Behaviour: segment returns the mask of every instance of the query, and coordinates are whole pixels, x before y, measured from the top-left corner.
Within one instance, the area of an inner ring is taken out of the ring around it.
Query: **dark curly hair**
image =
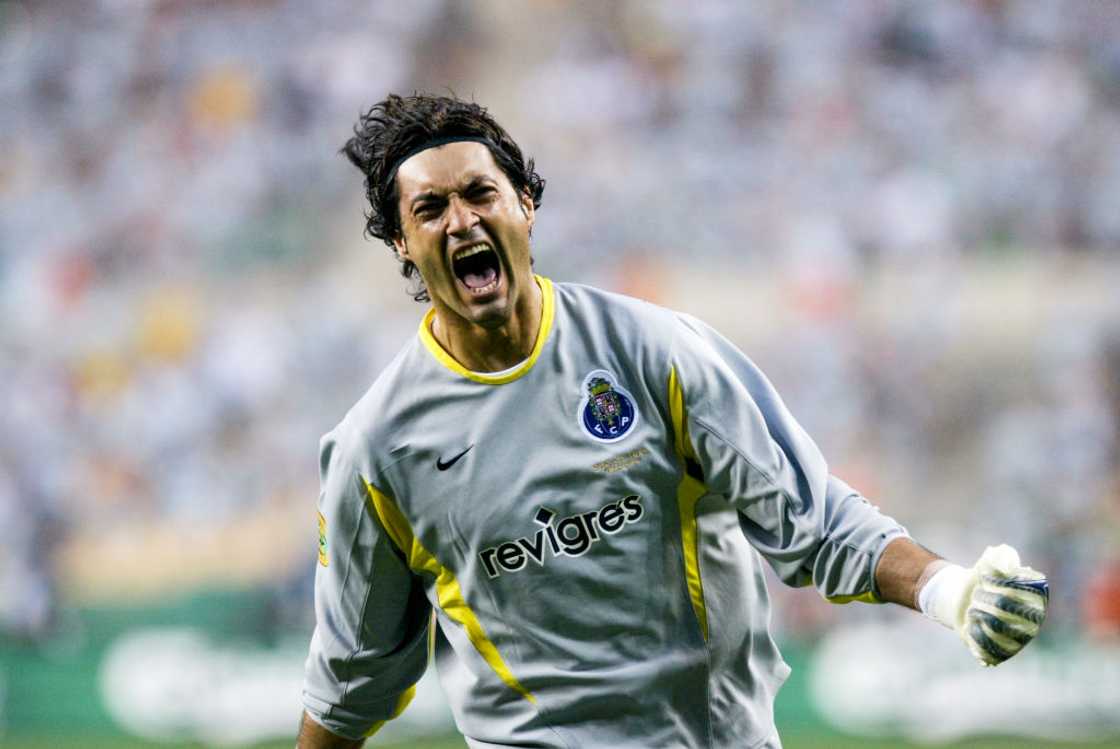
[[[366,214],[366,235],[381,238],[389,247],[402,235],[395,167],[408,153],[429,140],[459,137],[482,138],[515,190],[530,195],[535,209],[540,207],[545,181],[534,171],[534,159],[525,160],[518,145],[481,105],[451,96],[435,96],[416,93],[409,96],[390,95],[363,114],[354,128],[354,134],[340,150],[364,174],[366,195],[371,207]],[[414,263],[402,259],[402,275],[417,282],[416,290],[410,292],[416,301],[427,302],[430,298]]]

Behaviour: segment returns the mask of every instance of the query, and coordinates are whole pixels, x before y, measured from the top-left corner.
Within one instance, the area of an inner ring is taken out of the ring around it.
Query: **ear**
[[[532,196],[526,191],[522,191],[519,197],[519,202],[522,210],[527,219],[529,231],[531,232],[535,219],[535,211]]]
[[[401,260],[410,260],[407,244],[404,238],[403,231],[397,237],[393,239],[393,243],[396,253]]]

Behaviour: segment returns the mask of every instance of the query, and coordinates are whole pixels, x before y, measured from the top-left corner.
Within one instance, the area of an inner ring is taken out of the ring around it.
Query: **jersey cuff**
[[[352,740],[360,740],[368,735],[371,729],[375,728],[380,721],[362,716],[349,710],[316,698],[304,691],[303,700],[305,712],[311,719],[330,732],[344,738]]]

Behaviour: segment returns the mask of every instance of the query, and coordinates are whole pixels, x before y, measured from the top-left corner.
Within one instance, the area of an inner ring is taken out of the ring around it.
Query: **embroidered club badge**
[[[594,370],[584,378],[581,389],[582,397],[578,414],[580,424],[589,436],[598,441],[606,443],[616,442],[628,435],[638,420],[639,414],[632,396],[618,384],[618,379],[611,373],[605,370]]]

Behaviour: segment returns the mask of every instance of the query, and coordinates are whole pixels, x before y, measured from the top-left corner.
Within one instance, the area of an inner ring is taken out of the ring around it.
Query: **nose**
[[[457,195],[451,195],[448,207],[448,215],[447,234],[454,236],[468,235],[479,222],[479,218],[466,201]]]

